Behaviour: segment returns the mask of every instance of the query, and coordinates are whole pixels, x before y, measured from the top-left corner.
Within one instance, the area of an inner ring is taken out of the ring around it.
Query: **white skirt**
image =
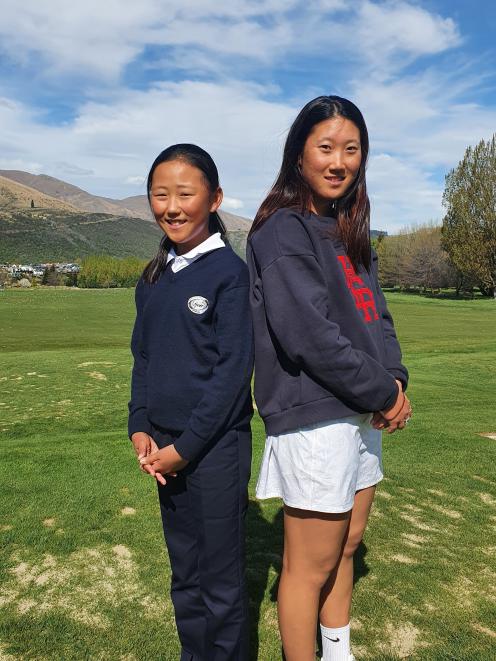
[[[261,499],[281,497],[287,506],[316,512],[339,513],[352,509],[356,491],[376,484],[383,479],[382,460],[382,433],[371,426],[371,414],[361,414],[334,420],[327,421],[275,436],[268,436],[256,489],[256,496]]]

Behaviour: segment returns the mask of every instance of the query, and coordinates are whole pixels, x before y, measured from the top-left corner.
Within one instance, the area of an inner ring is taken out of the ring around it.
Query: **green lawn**
[[[0,376],[0,660],[176,661],[178,648],[168,594],[169,566],[163,543],[154,483],[137,469],[125,431],[130,361],[128,342],[134,314],[132,290],[0,290],[0,350],[3,358]],[[396,294],[388,296],[411,373],[411,396],[416,416],[407,430],[384,439],[386,478],[380,487],[367,534],[357,559],[352,638],[357,661],[390,661],[402,658],[423,661],[491,661],[496,658],[496,441],[478,435],[482,432],[496,432],[495,397],[496,357],[496,303],[492,301],[443,301]],[[274,596],[281,556],[281,513],[278,501],[251,502],[248,524],[248,570],[252,615],[253,660],[274,661],[281,659]],[[263,445],[263,429],[259,419],[254,420],[254,477],[257,473]]]

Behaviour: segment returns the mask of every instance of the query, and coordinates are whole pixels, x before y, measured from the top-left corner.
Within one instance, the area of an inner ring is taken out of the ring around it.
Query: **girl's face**
[[[183,160],[174,160],[160,163],[154,171],[150,193],[150,201],[153,214],[158,225],[174,245],[177,254],[183,254],[189,251],[207,239],[209,235],[209,214],[217,210],[221,204],[223,195],[220,188],[213,192],[209,188],[202,171]]]
[[[330,214],[330,203],[342,197],[354,181],[360,168],[362,157],[359,129],[354,123],[347,119],[340,116],[317,123],[312,129],[307,139],[299,162],[301,173],[313,192],[313,202],[311,211],[325,216]]]

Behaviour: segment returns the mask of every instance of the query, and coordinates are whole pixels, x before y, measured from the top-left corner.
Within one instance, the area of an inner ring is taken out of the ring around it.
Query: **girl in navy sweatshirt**
[[[208,153],[195,145],[181,144],[169,147],[157,157],[150,170],[146,189],[155,220],[164,233],[157,256],[147,265],[136,289],[136,319],[131,344],[134,357],[128,431],[142,469],[157,479],[164,533],[172,567],[171,594],[181,646],[181,661],[236,661],[248,659],[247,604],[244,571],[244,524],[251,459],[250,421],[252,416],[250,382],[253,365],[252,324],[249,306],[249,281],[247,267],[226,242],[225,229],[217,211],[223,199],[216,167]]]
[[[281,169],[276,182],[257,213],[247,247],[255,338],[255,397],[268,434],[257,489],[258,498],[281,497],[284,503],[284,558],[278,596],[279,626],[287,661],[313,661],[315,657],[315,630],[320,618],[324,661],[348,661],[354,658],[349,646],[349,620],[353,581],[353,555],[363,536],[377,483],[382,479],[381,428],[391,432],[404,427],[412,413],[405,391],[408,379],[392,321],[377,279],[377,258],[370,245],[369,208],[365,177],[368,143],[367,129],[359,109],[347,99],[324,95],[305,105],[288,133]]]

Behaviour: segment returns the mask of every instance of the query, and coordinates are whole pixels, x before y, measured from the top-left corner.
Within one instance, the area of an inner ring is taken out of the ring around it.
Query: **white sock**
[[[350,625],[338,628],[325,627],[321,624],[320,626],[322,638],[322,653],[323,651],[322,661],[349,661],[350,651]]]

